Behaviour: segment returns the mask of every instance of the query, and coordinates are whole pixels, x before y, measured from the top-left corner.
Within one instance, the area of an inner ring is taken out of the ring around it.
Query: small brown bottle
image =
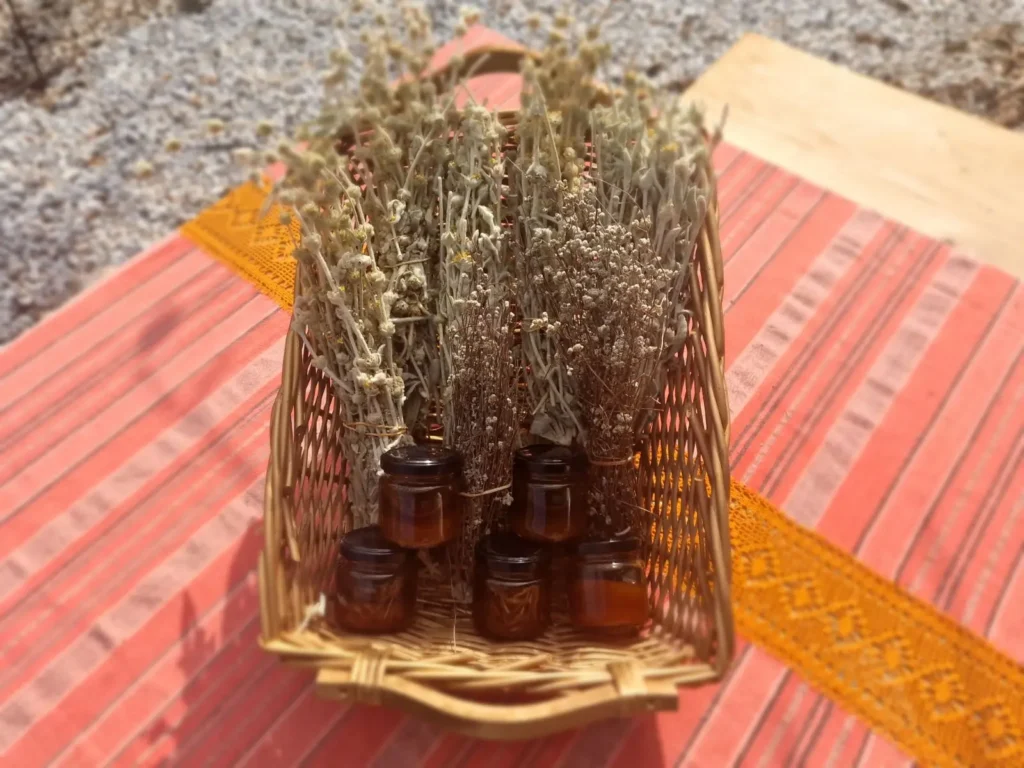
[[[531,540],[547,542],[561,542],[579,537],[583,533],[586,523],[586,477],[585,456],[562,446],[536,445],[517,450],[514,461],[513,484],[513,500],[509,515],[511,527],[518,535]]]
[[[382,476],[380,480],[380,527],[385,537],[399,546],[412,549],[430,548],[454,539],[461,525],[461,509],[459,491],[460,460],[455,452],[441,446],[428,444],[402,446],[385,453],[381,459]]]
[[[349,532],[343,537],[340,545],[336,573],[336,598],[334,616],[336,623],[352,632],[384,633],[401,631],[409,626],[414,618],[417,580],[417,565],[414,552],[396,546],[383,536],[378,526],[369,526]]]
[[[550,561],[548,553],[542,546],[508,533],[494,533],[483,538],[478,546],[474,576],[473,607],[474,624],[481,635],[496,640],[527,640],[541,635],[550,624]]]
[[[597,634],[615,636],[636,634],[648,620],[648,608],[645,569],[640,557],[640,541],[634,537],[616,537],[612,538],[587,538],[572,545],[569,586],[570,620],[576,629]]]

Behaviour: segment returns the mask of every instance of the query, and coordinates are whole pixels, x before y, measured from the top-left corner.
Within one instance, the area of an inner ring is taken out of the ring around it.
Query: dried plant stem
[[[452,133],[451,158],[445,176],[436,180],[440,205],[440,289],[437,311],[440,319],[441,359],[444,382],[444,441],[462,453],[465,491],[462,534],[452,553],[455,596],[468,600],[475,547],[480,534],[500,517],[510,499],[511,466],[521,415],[519,383],[521,363],[515,339],[515,315],[506,235],[501,230],[503,167],[500,150],[508,135],[493,114],[475,104],[464,109],[459,127]]]

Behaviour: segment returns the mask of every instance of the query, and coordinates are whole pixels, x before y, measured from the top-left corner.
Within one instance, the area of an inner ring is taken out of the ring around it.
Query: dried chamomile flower
[[[165,150],[169,152],[177,152],[181,150],[183,145],[180,139],[173,137],[166,139],[164,146]]]
[[[220,119],[215,118],[207,121],[206,126],[207,131],[212,135],[217,135],[222,133],[226,128],[224,121]]]

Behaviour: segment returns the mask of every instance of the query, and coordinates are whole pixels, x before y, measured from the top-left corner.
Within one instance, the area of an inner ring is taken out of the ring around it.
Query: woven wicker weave
[[[317,690],[325,695],[396,707],[475,736],[523,739],[583,724],[595,719],[677,707],[677,686],[702,684],[722,677],[732,657],[734,641],[730,599],[728,411],[723,369],[722,261],[718,233],[718,208],[713,173],[707,165],[700,174],[712,200],[691,270],[691,334],[678,359],[662,409],[641,443],[638,460],[645,507],[651,513],[646,543],[652,627],[636,640],[607,644],[576,634],[557,610],[552,629],[532,642],[496,644],[477,636],[467,613],[451,603],[449,586],[421,571],[418,617],[411,629],[400,634],[377,637],[338,635],[324,622],[304,620],[321,591],[330,589],[339,536],[351,526],[344,501],[346,468],[340,450],[341,420],[331,385],[315,367],[295,334],[290,332],[285,349],[282,385],[274,407],[265,501],[265,545],[259,564],[263,647],[288,662],[316,669]]]

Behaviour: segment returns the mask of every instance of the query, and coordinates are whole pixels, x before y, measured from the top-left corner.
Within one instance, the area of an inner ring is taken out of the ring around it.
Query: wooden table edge
[[[728,104],[725,140],[814,183],[936,239],[952,243],[965,254],[1024,278],[1024,132],[1019,133],[853,72],[760,35],[747,34],[685,92],[684,99],[704,106],[713,122]]]

